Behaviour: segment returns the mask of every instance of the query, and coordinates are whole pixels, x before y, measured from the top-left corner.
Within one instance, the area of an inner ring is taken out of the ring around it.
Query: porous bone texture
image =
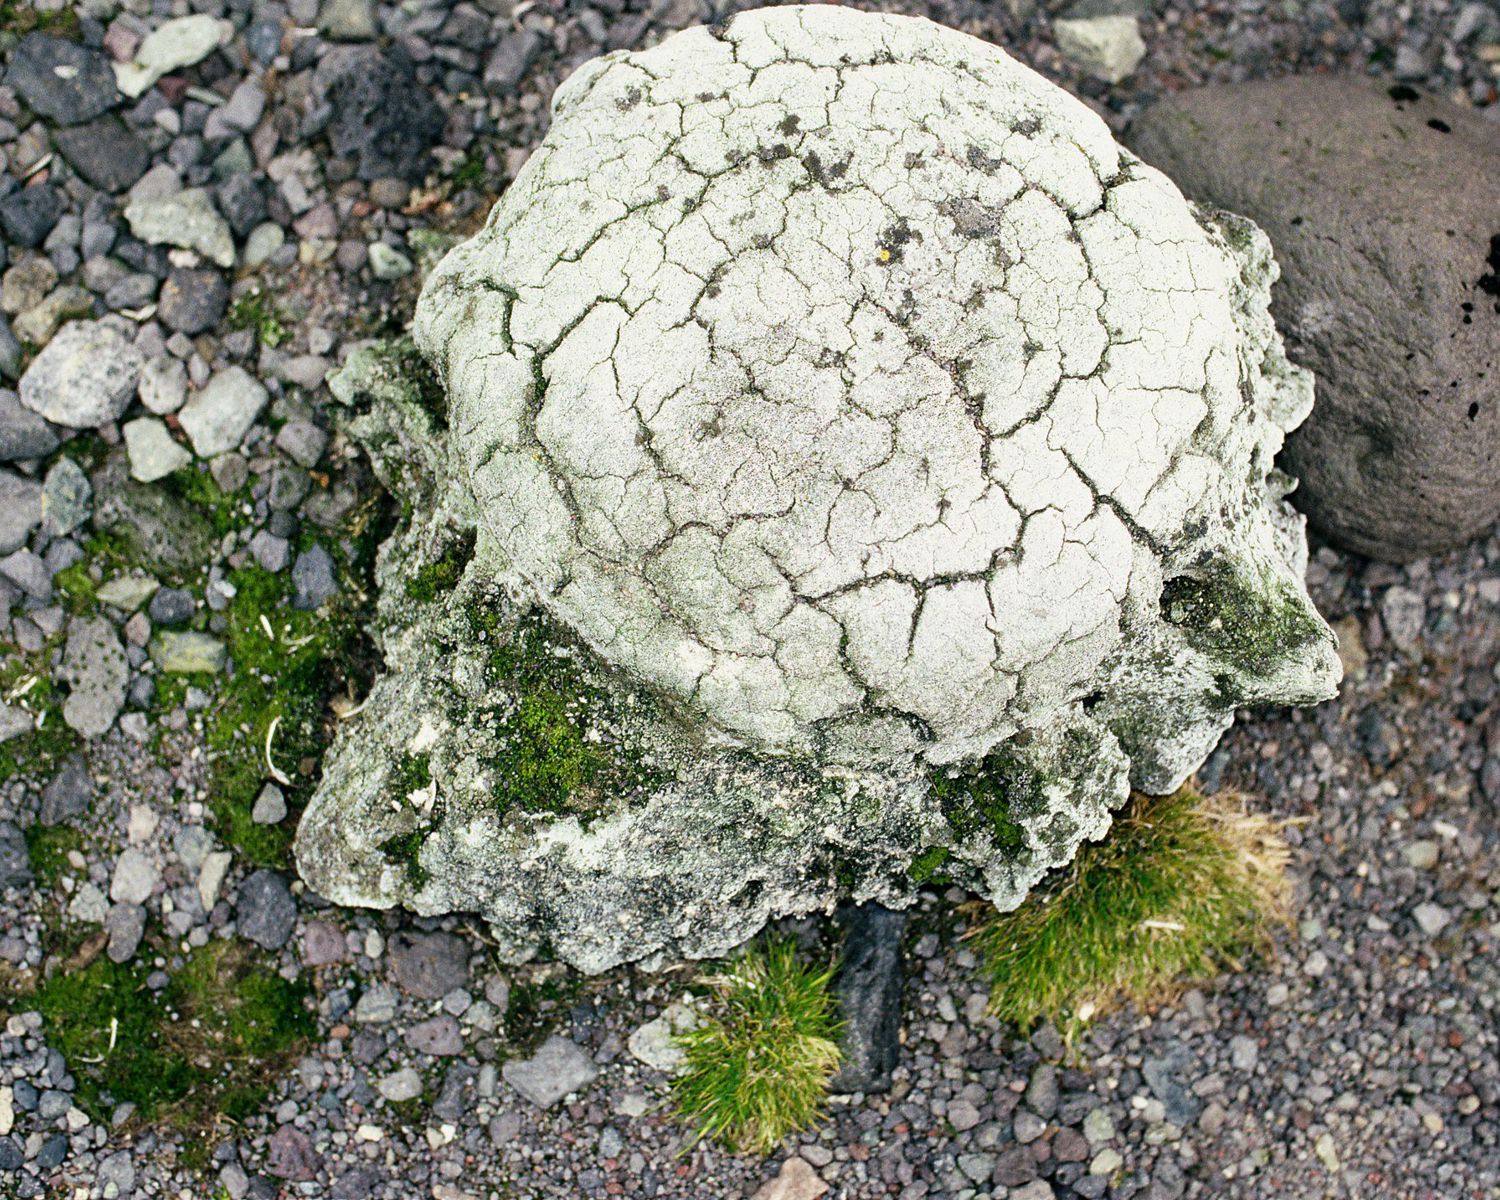
[[[507,955],[543,947],[589,971],[657,953],[720,954],[772,918],[853,899],[904,905],[934,872],[1010,908],[1084,839],[1100,837],[1130,788],[1169,790],[1200,764],[1241,703],[1324,699],[1339,676],[1333,639],[1302,587],[1306,540],[1272,456],[1313,402],[1308,375],[1287,364],[1266,309],[1275,269],[1264,235],[1242,219],[1193,208],[1164,177],[1117,147],[1096,115],[992,46],[925,21],[821,6],[756,11],[582,66],[555,95],[553,128],[475,238],[451,252],[425,284],[414,332],[446,391],[449,428],[434,444],[390,378],[352,366],[341,392],[386,397],[363,419],[378,471],[400,489],[427,474],[433,490],[406,493],[412,524],[381,556],[385,675],[336,745],[298,838],[298,859],[311,884],[332,900],[483,912]],[[565,633],[566,654],[622,715],[589,732],[597,745],[638,744],[657,782],[584,813],[521,813],[507,796],[509,686],[486,674],[491,652],[468,632],[488,603],[501,645],[528,608]],[[455,594],[420,612],[402,598],[402,578],[434,558],[454,526],[473,530],[473,554]],[[429,762],[431,783],[407,797],[401,755]]]

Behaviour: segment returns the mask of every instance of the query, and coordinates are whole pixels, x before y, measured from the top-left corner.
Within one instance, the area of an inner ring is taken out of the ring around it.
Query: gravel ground
[[[372,488],[333,424],[323,374],[363,340],[401,326],[433,247],[474,227],[544,129],[547,96],[580,60],[727,12],[695,1],[371,5],[365,0],[176,4],[87,0],[69,36],[121,59],[170,16],[227,16],[234,38],[120,107],[127,135],[88,112],[100,82],[85,69],[42,122],[13,71],[0,85],[1,375],[14,378],[22,342],[44,343],[64,317],[121,314],[148,368],[149,410],[98,408],[77,437],[36,423],[0,389],[0,681],[0,745],[44,711],[55,760],[23,759],[0,787],[0,985],[26,978],[63,929],[79,957],[142,963],[160,991],[191,949],[235,933],[282,975],[311,985],[317,1031],[257,1111],[207,1138],[148,1127],[127,1109],[86,1113],[73,1072],[21,999],[0,1010],[0,1196],[334,1197],[751,1196],[828,1196],[1035,1200],[1051,1197],[1500,1197],[1500,902],[1500,537],[1400,570],[1318,549],[1310,571],[1314,599],[1342,633],[1350,675],[1338,700],[1311,711],[1245,714],[1200,775],[1205,788],[1240,788],[1292,824],[1299,910],[1275,957],[1150,1014],[1126,1011],[1099,1022],[1073,1058],[1047,1028],[1024,1042],[986,1018],[959,896],[930,894],[911,925],[903,1060],[889,1096],[840,1098],[829,1121],[766,1163],[690,1146],[663,1104],[668,1079],[636,1032],[682,994],[690,967],[580,979],[544,964],[502,968],[472,923],[330,908],[284,872],[258,870],[212,823],[207,732],[221,682],[175,683],[159,636],[195,623],[225,635],[232,571],[256,563],[306,608],[358,588],[347,528]],[[1479,3],[1080,1],[1070,15],[1137,14],[1147,53],[1134,74],[1112,87],[1058,54],[1051,12],[1027,0],[944,0],[906,7],[989,38],[1096,103],[1119,131],[1154,96],[1195,83],[1344,68],[1409,81],[1499,117],[1500,13]],[[80,566],[95,589],[116,574],[94,534],[121,510],[144,524],[158,482],[132,490],[119,469],[82,486],[73,460],[104,461],[123,439],[138,473],[190,471],[188,446],[237,500],[233,518],[199,536],[170,525],[145,565],[191,584],[97,604],[101,624],[72,606]],[[379,32],[415,65],[331,88],[339,60]],[[22,849],[37,823],[78,832],[44,882],[27,877]],[[107,729],[74,761],[50,695],[52,677],[70,679],[69,726]],[[423,123],[440,143],[428,181],[399,135]],[[211,196],[207,217],[183,210],[178,178]],[[271,794],[258,814],[267,830],[294,822]],[[221,402],[177,407],[210,380]],[[238,269],[214,265],[227,232]],[[129,188],[160,220],[127,213]],[[827,931],[808,921],[793,927],[811,942]],[[553,1058],[528,1057],[548,1034]],[[179,638],[175,654],[212,650]]]

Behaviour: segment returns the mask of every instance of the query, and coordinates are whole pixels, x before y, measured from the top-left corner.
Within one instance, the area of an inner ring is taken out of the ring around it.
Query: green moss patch
[[[1168,797],[1136,796],[1101,843],[1083,844],[1071,866],[1049,877],[1015,912],[994,915],[970,933],[991,987],[991,1012],[1024,1029],[1048,1019],[1071,1036],[1096,1015],[1125,1000],[1143,1006],[1162,1001],[1186,982],[1210,978],[1247,951],[1268,945],[1269,931],[1284,915],[1289,889],[1283,872],[1289,855],[1273,821],[1243,812],[1230,798],[1205,798],[1186,788]]]
[[[1003,748],[985,759],[975,768],[959,772],[935,771],[928,776],[932,791],[956,837],[968,837],[984,829],[991,833],[998,847],[1018,854],[1026,850],[1025,833],[1017,817],[1038,815],[1045,810],[1045,781],[1038,772],[1013,753]]]
[[[7,48],[5,42],[10,38],[19,38],[31,32],[40,32],[67,38],[78,38],[80,30],[79,18],[71,5],[64,5],[61,9],[41,11],[25,0],[0,0],[0,49]]]
[[[210,521],[216,539],[222,539],[226,533],[236,532],[249,526],[254,516],[249,504],[249,487],[238,493],[225,493],[220,489],[210,473],[195,464],[176,471],[160,482],[161,488]]]
[[[938,883],[946,883],[948,878],[943,869],[950,857],[950,851],[946,847],[932,846],[920,852],[908,867],[907,872],[910,879],[917,884]]]
[[[473,553],[474,534],[469,532],[445,546],[439,559],[422,567],[403,583],[407,596],[420,603],[429,603],[456,587]]]
[[[1189,644],[1204,654],[1248,674],[1262,676],[1273,672],[1282,664],[1297,657],[1298,651],[1325,636],[1321,625],[1287,583],[1267,577],[1254,578],[1237,565],[1218,558],[1194,574],[1183,574],[1165,582],[1160,605],[1165,621],[1181,629]]]
[[[418,892],[431,879],[431,872],[420,862],[420,852],[427,836],[427,830],[414,830],[404,834],[396,835],[383,841],[378,848],[388,862],[401,867],[408,884]]]
[[[26,1002],[41,1012],[48,1041],[62,1053],[78,1081],[78,1102],[97,1119],[106,1120],[112,1105],[130,1101],[143,1121],[166,1121],[179,1128],[210,1129],[221,1117],[238,1122],[258,1109],[276,1078],[315,1031],[314,1020],[304,1001],[309,992],[305,983],[288,981],[256,964],[257,955],[243,942],[218,941],[192,952],[159,994],[146,987],[147,966],[115,963],[101,956],[80,970],[54,972]]]
[[[69,872],[77,873],[68,860],[69,852],[82,851],[84,840],[79,830],[69,825],[48,827],[36,822],[26,829],[25,836],[30,861],[38,890],[47,893],[52,892],[63,875]]]
[[[75,616],[89,616],[98,608],[97,585],[90,573],[89,561],[85,559],[66,568],[54,575],[53,582],[59,598],[69,613]]]
[[[282,785],[292,805],[301,801],[315,780],[320,758],[333,730],[327,701],[352,677],[366,674],[363,640],[354,614],[341,608],[314,613],[293,608],[291,583],[286,578],[251,565],[230,573],[229,582],[237,589],[227,611],[228,627],[224,635],[233,669],[207,714],[206,737],[214,758],[209,802],[221,836],[243,856],[258,865],[284,865],[295,823],[291,818],[276,825],[259,825],[250,818],[256,797],[271,775],[272,763],[291,782]]]
[[[257,286],[239,296],[230,307],[227,317],[227,323],[232,330],[253,330],[262,345],[274,349],[286,342],[290,335],[287,327],[291,319],[280,305]]]
[[[494,710],[495,728],[504,750],[491,764],[497,783],[496,801],[502,812],[594,815],[610,800],[648,791],[659,785],[663,778],[646,764],[638,748],[618,739],[618,715],[607,691],[587,681],[579,649],[549,621],[533,613],[513,629],[502,629],[495,615],[477,604],[469,610],[474,632],[494,639],[488,667],[496,685],[508,699]]]
[[[48,660],[51,647],[45,647],[34,655],[13,654],[0,660],[0,698],[25,708],[37,721],[40,726],[0,744],[0,780],[22,777],[49,778],[78,747],[80,739],[62,719],[63,693],[54,682]]]

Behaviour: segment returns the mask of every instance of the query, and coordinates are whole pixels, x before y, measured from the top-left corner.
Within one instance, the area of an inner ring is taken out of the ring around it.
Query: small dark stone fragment
[[[29,248],[40,246],[55,225],[62,211],[62,201],[57,189],[47,183],[23,188],[0,200],[0,227],[7,239],[16,245]]]
[[[82,756],[76,755],[67,760],[45,789],[39,815],[40,823],[47,828],[70,822],[87,811],[92,801],[95,785]]]
[[[902,990],[902,941],[908,915],[873,903],[841,908],[838,919],[845,931],[842,960],[835,986],[845,1022],[842,1038],[844,1063],[829,1085],[835,1094],[883,1092],[890,1087],[892,1073],[899,1059],[899,1038]]]
[[[444,112],[417,79],[410,58],[399,49],[386,53],[362,48],[341,61],[327,92],[334,111],[328,132],[335,155],[356,160],[358,178],[367,181],[393,176],[419,183],[427,172],[430,150],[437,144],[445,124]]]
[[[119,98],[113,71],[104,55],[74,41],[34,32],[21,39],[4,80],[35,113],[63,125],[76,124],[96,117],[115,105]]]
[[[228,304],[228,285],[222,273],[210,267],[174,268],[160,290],[158,316],[169,329],[191,336],[213,329],[223,318]]]
[[[240,886],[237,898],[238,927],[241,935],[269,950],[280,949],[289,939],[296,920],[297,910],[286,881],[278,874],[262,868],[249,876]]]
[[[12,822],[4,821],[0,823],[0,889],[25,887],[31,883],[33,878],[26,841],[22,830]]]

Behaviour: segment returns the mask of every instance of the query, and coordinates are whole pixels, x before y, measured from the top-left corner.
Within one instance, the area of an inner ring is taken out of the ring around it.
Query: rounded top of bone
[[[1260,378],[1273,331],[1246,273],[1275,271],[1259,231],[1206,218],[1162,176],[1118,147],[1096,114],[995,47],[924,20],[820,6],[765,9],[585,64],[555,94],[553,128],[476,237],[453,252],[426,283],[416,337],[445,379],[459,486],[495,556],[598,653],[718,739],[763,753],[871,760],[919,754],[936,763],[978,758],[1027,727],[1146,683],[1137,651],[1148,642],[1174,662],[1169,679],[1247,671],[1242,655],[1217,662],[1213,639],[1180,633],[1162,597],[1170,579],[1224,574],[1302,605],[1300,544],[1266,481],[1276,449],[1311,401],[1305,381],[1278,357],[1276,381]],[[1322,645],[1295,686],[1281,674],[1262,694],[1326,691],[1330,649]]]

